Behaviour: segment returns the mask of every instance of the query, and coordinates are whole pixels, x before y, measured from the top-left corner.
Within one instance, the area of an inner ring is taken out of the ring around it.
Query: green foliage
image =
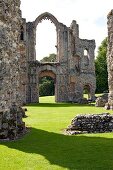
[[[50,54],[50,55],[45,57],[41,60],[39,61],[42,62],[55,62],[56,60],[56,54],[52,53],[54,54]]]
[[[32,104],[27,106],[28,112],[25,113],[29,116],[23,120],[27,123],[25,124],[30,127],[29,132],[23,137],[18,140],[10,142],[5,141],[0,143],[0,170],[113,170],[113,133],[88,134],[84,134],[73,136],[64,135],[63,130],[69,125],[71,121],[77,114],[86,113],[102,113],[104,108],[95,108],[95,106],[87,105],[83,105],[59,103],[53,103],[55,97],[41,97],[40,100],[43,103],[37,104]]]
[[[50,77],[44,77],[40,79],[39,84],[39,95],[42,96],[50,96],[54,95],[54,88],[55,90],[54,84],[54,80]]]
[[[107,38],[105,38],[102,42],[98,50],[98,54],[96,59],[95,62],[96,78],[96,88],[97,86],[96,91],[98,93],[100,93],[108,90],[108,80],[107,65],[106,57],[107,51]]]
[[[55,88],[54,85],[54,80],[50,77],[44,77],[40,79],[39,84],[39,95],[42,96],[50,96],[54,95]],[[55,62],[56,60],[56,54],[52,53],[54,54],[50,54],[48,57],[44,57],[41,61],[40,59],[40,62]]]

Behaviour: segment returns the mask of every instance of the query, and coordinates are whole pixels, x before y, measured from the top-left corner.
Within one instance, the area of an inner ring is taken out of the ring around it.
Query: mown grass
[[[73,136],[67,136],[63,134],[63,129],[67,127],[70,123],[72,118],[74,118],[76,114],[94,113],[98,113],[107,112],[102,108],[97,108],[92,105],[84,105],[60,103],[56,104],[53,100],[53,97],[42,97],[39,104],[32,104],[26,107],[29,109],[27,113],[28,117],[24,120],[26,123],[26,125],[31,127],[30,132],[21,139],[17,141],[9,142],[0,142],[0,170],[113,170],[113,133],[97,134],[88,134]]]

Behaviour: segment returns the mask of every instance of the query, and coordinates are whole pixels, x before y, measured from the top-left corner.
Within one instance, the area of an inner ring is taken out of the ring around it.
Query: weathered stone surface
[[[98,107],[104,107],[105,105],[108,101],[108,94],[106,94],[108,93],[104,94],[98,97],[96,100],[95,106]]]
[[[77,102],[80,104],[88,104],[89,103],[87,99],[85,98],[81,99]]]
[[[19,137],[21,135],[25,133],[25,125],[23,121],[22,123],[22,119],[23,115],[22,110],[21,108],[16,106],[17,105],[13,105],[10,109],[10,112],[6,111],[2,112],[2,116],[1,123],[2,121],[0,128],[0,139],[15,139]]]
[[[104,113],[102,114],[96,114],[80,115],[76,116],[72,121],[70,126],[68,126],[67,130],[66,128],[66,133],[69,134],[73,134],[71,135],[75,134],[90,133],[100,133],[109,132],[113,132],[113,115],[111,115],[108,113]]]
[[[20,44],[20,39],[21,29],[20,29],[22,22],[20,7],[20,0],[2,0],[0,3],[0,139],[13,139],[17,138],[19,134],[21,128],[21,133],[24,133],[25,129],[25,125],[22,121],[21,110],[19,113],[18,109],[22,106],[23,100],[24,99],[21,99],[22,94],[21,89],[21,70],[22,72],[21,65],[21,52],[19,48],[21,43]]]
[[[113,10],[111,10],[108,15],[108,23],[107,21],[108,27],[108,41],[107,56],[107,60],[108,76],[108,82],[109,90],[108,103],[109,107],[107,107],[113,110]]]

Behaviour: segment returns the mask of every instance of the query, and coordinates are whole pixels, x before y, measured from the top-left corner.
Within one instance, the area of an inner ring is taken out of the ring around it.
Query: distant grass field
[[[67,136],[63,134],[63,129],[67,127],[70,123],[73,118],[78,114],[83,113],[81,114],[90,113],[98,113],[107,112],[102,108],[98,108],[94,106],[90,105],[67,104],[65,103],[54,103],[54,97],[40,97],[40,104],[32,104],[27,106],[28,112],[25,113],[29,116],[24,119],[27,126],[31,127],[31,131],[21,139],[17,141],[9,142],[0,142],[0,170],[113,170],[113,133],[97,134],[88,134],[73,136]]]

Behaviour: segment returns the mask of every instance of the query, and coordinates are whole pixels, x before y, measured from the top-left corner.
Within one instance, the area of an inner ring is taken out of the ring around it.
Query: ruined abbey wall
[[[20,73],[21,70],[20,65],[20,61],[21,57],[20,50],[20,27],[22,23],[20,7],[20,1],[18,0],[3,0],[1,1],[0,2],[0,139],[5,138],[13,139],[17,137],[20,133],[24,131],[25,127],[24,123],[22,121],[22,114],[20,106],[22,105],[21,97],[21,93],[20,86],[21,88]]]
[[[38,87],[40,74],[43,72],[50,71],[55,74],[55,92],[56,102],[76,102],[80,101],[83,97],[83,91],[85,87],[88,89],[89,93],[89,99],[94,100],[95,96],[96,83],[95,74],[94,58],[95,42],[94,40],[80,39],[79,36],[79,27],[76,21],[72,21],[72,24],[68,27],[62,23],[61,23],[51,14],[47,12],[45,12],[37,17],[35,21],[33,22],[26,23],[26,42],[27,60],[29,64],[28,68],[28,85],[27,89],[28,89],[26,97],[27,97],[26,100],[28,103],[33,102],[37,102],[39,98],[39,89]],[[36,61],[36,53],[35,49],[36,43],[36,29],[38,29],[38,23],[42,22],[44,20],[50,20],[56,26],[57,42],[56,46],[57,48],[57,55],[56,62],[54,63],[41,63],[38,61]],[[83,53],[86,52],[86,54]]]
[[[51,14],[47,12],[42,14],[36,18],[37,19],[33,22],[26,23],[26,19],[22,19],[20,8],[20,0],[1,0],[0,3],[0,139],[15,139],[21,134],[25,132],[25,125],[22,119],[22,115],[23,111],[21,107],[23,104],[37,102],[39,101],[39,78],[45,76],[50,76],[54,79],[55,85],[55,98],[56,102],[79,102],[83,97],[83,91],[85,86],[89,92],[89,99],[94,99],[96,84],[95,76],[94,57],[95,41],[93,40],[79,39],[79,27],[76,21],[72,21],[72,24],[68,27],[62,23],[61,23]],[[38,23],[44,21],[42,20],[48,19],[55,24],[56,28],[57,38],[57,61],[53,63],[42,63],[36,60],[36,53],[35,49],[36,43],[36,30]],[[86,51],[86,54],[83,52]]]
[[[107,107],[111,109],[113,109],[113,11],[112,9],[108,15],[108,23],[107,21],[108,27],[108,42],[107,57],[108,75],[108,79],[109,93],[108,100],[108,104],[106,104]]]

